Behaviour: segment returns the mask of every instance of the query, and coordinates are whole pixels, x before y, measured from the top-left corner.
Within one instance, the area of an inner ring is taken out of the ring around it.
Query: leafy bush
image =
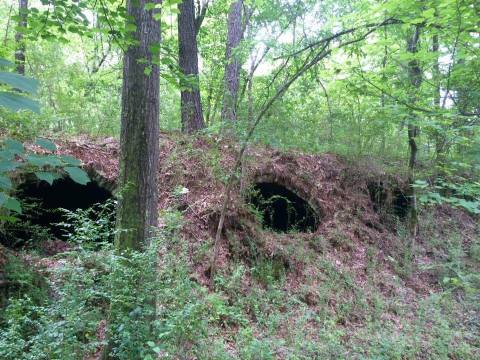
[[[113,243],[115,232],[115,220],[116,200],[111,199],[102,204],[98,204],[86,209],[78,209],[74,211],[66,209],[59,209],[64,215],[65,221],[58,224],[64,231],[66,235],[66,239],[71,242],[78,245],[82,249],[87,249],[92,250],[104,247]]]
[[[5,325],[0,331],[0,359],[81,359],[85,356],[101,349],[120,359],[154,359],[161,353],[173,357],[184,354],[208,353],[204,341],[210,335],[210,325],[228,320],[232,313],[229,306],[222,297],[211,295],[190,277],[185,247],[169,232],[159,234],[143,252],[116,253],[107,239],[113,234],[108,229],[108,216],[106,212],[101,213],[99,221],[88,219],[89,211],[69,212],[69,219],[75,224],[85,220],[85,227],[72,227],[77,231],[72,234],[72,239],[78,243],[78,249],[64,254],[59,259],[61,266],[52,268],[50,276],[53,295],[45,304],[36,304],[27,295],[11,302],[5,312]],[[179,217],[175,216],[166,217],[170,222],[166,228],[170,231],[178,227]],[[107,323],[106,338],[99,337],[97,333],[105,319]],[[93,251],[92,240],[103,244],[100,251]],[[157,261],[159,251],[166,255]],[[218,347],[216,353],[222,353]]]
[[[45,301],[47,297],[48,287],[46,280],[28,264],[12,253],[6,251],[5,258],[5,265],[3,265],[4,279],[7,284],[6,288],[0,287],[1,294],[0,295],[0,309],[9,304],[25,297],[28,297],[28,302],[34,305],[44,305]],[[8,311],[4,312],[0,312],[0,326],[4,321],[8,321],[9,317]]]
[[[438,179],[434,185],[431,185],[425,181],[417,180],[414,186],[422,192],[418,200],[423,204],[430,205],[448,204],[455,207],[461,208],[471,213],[476,215],[480,214],[480,182],[467,179],[458,176],[453,180],[448,180]]]

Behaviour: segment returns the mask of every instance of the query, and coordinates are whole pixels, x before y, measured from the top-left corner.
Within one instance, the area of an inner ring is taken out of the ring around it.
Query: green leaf
[[[17,214],[21,214],[22,212],[21,206],[20,202],[16,199],[12,197],[8,197],[8,198],[4,206],[7,209],[19,213]]]
[[[0,105],[9,109],[13,111],[26,110],[30,110],[39,114],[40,110],[39,103],[26,97],[14,93],[2,91],[0,94]]]
[[[153,10],[156,6],[157,4],[153,2],[149,2],[147,3],[146,3],[144,7],[146,11],[148,11]]]
[[[5,139],[3,142],[4,145],[6,149],[11,151],[18,155],[20,155],[24,153],[24,147],[22,143],[16,140],[10,139]]]
[[[0,72],[0,82],[8,85],[15,89],[32,94],[36,94],[38,87],[38,81],[32,78],[28,78],[16,73],[8,72]]]
[[[60,158],[56,155],[45,155],[46,161],[48,166],[49,165],[55,167],[62,166],[64,165]]]
[[[40,180],[41,180],[45,181],[51,185],[52,185],[54,180],[60,178],[60,177],[57,173],[49,172],[35,172],[36,177]]]
[[[59,158],[65,163],[69,165],[75,166],[79,166],[81,165],[81,161],[72,156],[66,155],[60,155]]]
[[[49,140],[41,138],[38,138],[35,143],[37,145],[41,147],[46,150],[51,151],[56,151],[57,149],[56,145],[54,143]]]
[[[137,26],[135,24],[129,23],[127,25],[126,23],[125,30],[127,32],[136,32]]]
[[[0,160],[8,162],[13,162],[15,158],[15,151],[13,151],[9,149],[0,149]]]
[[[83,170],[77,167],[66,167],[63,169],[67,172],[71,179],[78,183],[82,185],[86,185],[90,180],[86,172]]]
[[[40,167],[47,166],[58,167],[63,165],[63,164],[59,157],[55,155],[44,155],[30,154],[26,159],[27,162],[32,165]]]
[[[12,67],[13,65],[13,63],[3,58],[0,58],[0,66],[3,67]]]
[[[48,162],[44,156],[34,154],[30,154],[26,159],[27,163],[35,166],[42,167],[48,164]]]
[[[20,164],[14,161],[2,160],[0,160],[0,173],[4,172],[8,172],[14,170],[18,167],[20,166]]]
[[[12,223],[15,223],[19,220],[16,217],[12,216],[10,216],[0,215],[0,221]]]
[[[20,202],[14,198],[13,198],[9,196],[3,192],[0,192],[0,206],[9,210],[14,211],[20,214],[22,213],[21,206]]]
[[[422,12],[422,16],[427,19],[430,18],[434,18],[435,14],[435,9],[433,8],[429,8],[431,9],[428,9]]]
[[[0,189],[6,190],[10,190],[12,187],[12,183],[10,179],[6,176],[0,175]]]

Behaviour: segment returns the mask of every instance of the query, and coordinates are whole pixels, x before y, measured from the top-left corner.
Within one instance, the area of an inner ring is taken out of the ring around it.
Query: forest
[[[265,359],[480,359],[480,1],[471,0],[1,0],[0,11],[0,360],[35,360],[176,359],[180,360]]]

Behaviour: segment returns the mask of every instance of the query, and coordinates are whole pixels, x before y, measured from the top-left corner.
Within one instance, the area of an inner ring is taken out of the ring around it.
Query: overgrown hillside
[[[0,360],[72,360],[373,359],[480,359],[480,0],[1,0],[0,13]]]
[[[462,211],[444,205],[422,210],[419,235],[413,241],[407,234],[403,209],[405,202],[402,177],[390,175],[363,162],[355,164],[333,154],[315,155],[279,151],[261,146],[250,146],[242,172],[242,179],[232,192],[221,240],[217,271],[212,285],[209,281],[214,239],[227,172],[239,147],[236,143],[215,138],[163,135],[158,180],[161,221],[158,235],[147,252],[126,261],[113,255],[111,248],[112,227],[107,223],[108,211],[98,210],[95,216],[81,209],[61,218],[67,224],[67,235],[60,235],[57,228],[43,228],[48,235],[37,239],[38,228],[15,249],[18,264],[3,277],[16,282],[17,296],[12,297],[4,313],[0,347],[4,358],[98,358],[105,347],[105,321],[120,324],[124,328],[114,344],[121,358],[159,358],[242,359],[382,358],[391,359],[447,358],[474,359],[478,357],[480,231],[478,220]],[[83,161],[93,180],[90,185],[76,188],[75,198],[94,196],[93,184],[107,191],[113,191],[117,172],[117,143],[108,139],[95,142],[83,140],[57,143],[58,153],[74,155]],[[47,200],[60,191],[66,180],[56,180],[51,187],[25,175],[18,175],[19,198],[37,186],[35,194]],[[32,278],[29,268],[45,279],[44,298],[39,300]],[[157,302],[157,319],[153,324],[147,307],[136,306],[140,298]],[[26,212],[22,225],[43,226],[38,214]],[[154,274],[148,267],[155,263],[154,252],[160,255]],[[110,308],[116,309],[115,318],[108,318],[105,311]],[[10,234],[23,235],[14,224]],[[64,207],[70,206],[73,198],[64,198]]]

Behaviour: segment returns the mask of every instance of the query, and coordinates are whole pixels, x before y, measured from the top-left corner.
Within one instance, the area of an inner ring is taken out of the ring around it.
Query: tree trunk
[[[382,80],[385,84],[387,81],[386,73],[385,73],[388,57],[388,48],[385,44],[384,49],[384,55],[382,61]],[[386,113],[385,109],[386,101],[386,94],[382,87],[381,96],[381,103],[382,115],[384,122],[386,119]],[[380,153],[385,155],[386,147],[386,132],[385,129],[382,133],[381,138]],[[387,42],[388,36],[387,27],[384,27],[384,38],[386,44]]]
[[[181,80],[181,109],[182,131],[188,133],[192,133],[205,127],[203,116],[199,86],[198,54],[197,41],[197,32],[194,3],[193,0],[184,0],[179,4],[178,27],[179,49],[179,66],[185,78]]]
[[[433,68],[433,80],[435,84],[434,104],[439,111],[441,107],[440,84],[440,75],[441,77],[439,62],[439,39],[438,35],[434,35],[432,41],[432,51],[435,56],[435,62]],[[442,126],[440,126],[440,130],[435,130],[434,134],[435,144],[435,159],[437,167],[442,174],[443,167],[445,164],[445,150],[446,140],[445,133],[446,129]]]
[[[132,17],[137,29],[132,36],[138,43],[129,47],[124,58],[121,126],[120,171],[118,182],[120,194],[117,215],[117,232],[115,244],[119,251],[130,249],[141,249],[152,235],[152,228],[157,225],[157,186],[156,182],[158,169],[159,139],[159,71],[158,62],[151,50],[151,46],[160,43],[160,23],[154,17],[158,9],[149,11],[145,10],[145,5],[153,0],[128,0],[128,15]],[[154,0],[156,4],[161,0]]]
[[[418,149],[416,141],[416,138],[419,132],[419,128],[414,121],[414,114],[411,114],[408,123],[407,131],[408,133],[409,155],[408,175],[409,189],[409,197],[408,224],[410,233],[413,239],[417,235],[418,227],[418,215],[416,193],[414,185],[415,181],[415,169]],[[418,60],[414,59],[408,63],[408,73],[411,87],[414,89],[410,90],[412,94],[411,103],[415,105],[418,91],[422,82],[422,72]],[[420,27],[416,26],[414,32],[407,42],[407,51],[412,54],[416,54],[418,51],[418,45],[420,34]]]
[[[28,0],[18,0],[19,6],[19,14],[18,27],[21,28],[20,30],[16,32],[15,37],[16,46],[15,57],[16,70],[20,75],[25,75],[25,44],[22,29],[27,27],[28,5]]]
[[[231,4],[228,16],[228,26],[226,50],[226,63],[224,80],[225,86],[225,91],[223,100],[222,115],[222,120],[228,120],[233,122],[237,120],[237,115],[236,110],[239,85],[240,71],[240,62],[238,54],[235,53],[236,49],[239,45],[243,36],[242,17],[243,0],[238,0]]]

